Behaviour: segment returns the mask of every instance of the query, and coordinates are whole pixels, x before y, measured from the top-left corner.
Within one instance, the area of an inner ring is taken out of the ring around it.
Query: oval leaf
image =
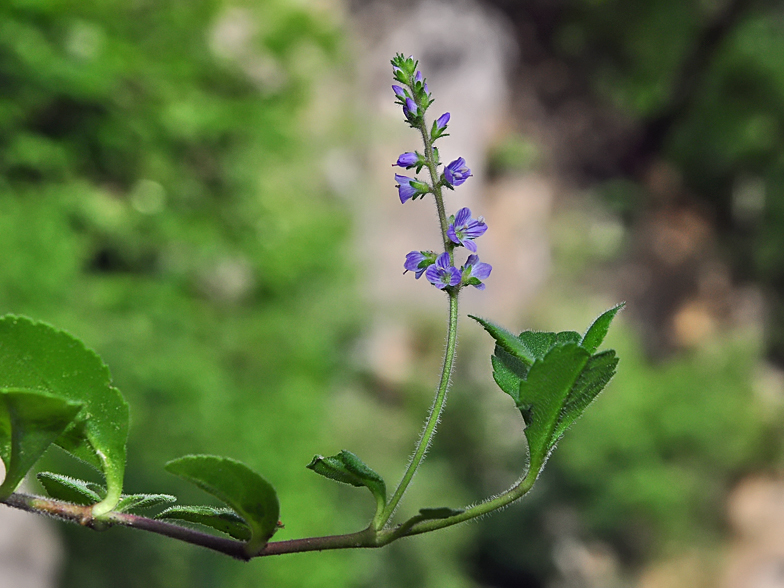
[[[250,556],[262,549],[277,528],[279,513],[279,502],[274,488],[262,477],[240,462],[229,458],[207,455],[192,455],[169,461],[164,468],[168,471],[191,482],[227,504],[243,518],[251,530],[251,535],[248,541],[247,550]]]
[[[454,509],[447,507],[441,507],[437,508],[423,508],[419,509],[419,517],[423,520],[442,519],[447,518],[461,514],[466,511],[463,509]]]
[[[377,500],[377,511],[382,510],[386,505],[386,488],[384,480],[380,475],[370,468],[352,452],[343,449],[339,454],[330,457],[316,456],[306,467],[321,475],[336,481],[359,487],[364,486],[368,488]]]
[[[38,390],[8,388],[0,388],[0,456],[6,467],[5,479],[0,487],[0,499],[7,498],[19,485],[27,473],[49,447],[71,423],[82,408],[82,403],[73,402]]]
[[[179,505],[170,507],[158,514],[154,519],[172,520],[179,520],[194,523],[214,529],[241,541],[248,541],[251,537],[251,530],[246,521],[234,511],[227,508],[218,508],[207,506],[189,506]]]
[[[20,317],[7,316],[0,319],[0,388],[23,388],[46,392],[71,403],[81,403],[83,407],[75,422],[55,442],[74,455],[98,467],[104,474],[108,487],[107,497],[93,508],[94,516],[101,516],[115,507],[121,496],[126,456],[125,451],[129,420],[128,406],[120,392],[112,386],[108,368],[97,355],[77,339],[48,325]]]
[[[37,475],[38,480],[42,485],[49,496],[55,499],[85,506],[99,502],[102,497],[90,487],[88,482],[78,479],[50,472],[42,472]]]
[[[406,532],[419,523],[427,520],[444,519],[464,513],[464,509],[454,509],[447,507],[440,507],[438,508],[423,508],[419,510],[419,514],[412,517],[403,523],[398,530],[401,534]]]
[[[176,497],[166,494],[133,494],[131,495],[123,495],[115,510],[117,512],[131,512],[153,508],[165,504],[170,504],[176,502]]]

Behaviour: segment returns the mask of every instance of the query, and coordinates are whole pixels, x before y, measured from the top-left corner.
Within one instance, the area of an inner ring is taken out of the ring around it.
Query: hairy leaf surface
[[[171,473],[191,482],[227,504],[246,522],[252,533],[248,541],[248,551],[252,552],[263,547],[276,530],[279,516],[279,504],[276,492],[269,482],[241,462],[229,458],[207,455],[191,455],[169,461],[164,468]]]
[[[17,388],[0,388],[0,457],[5,465],[6,471],[5,478],[0,488],[0,498],[6,498],[16,489],[28,472],[48,448],[70,424],[82,408],[82,404],[53,395],[43,391]]]
[[[68,334],[43,323],[9,315],[0,319],[0,388],[23,388],[47,393],[66,401],[83,405],[77,417],[59,437],[56,443],[77,457],[99,468],[105,476],[108,490],[107,496],[94,510],[94,515],[101,515],[111,510],[120,499],[124,475],[129,417],[128,406],[120,392],[112,386],[108,368],[94,352],[86,348],[82,342]]]

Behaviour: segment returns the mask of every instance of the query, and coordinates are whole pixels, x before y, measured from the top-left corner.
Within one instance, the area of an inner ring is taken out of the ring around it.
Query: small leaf
[[[555,441],[554,433],[558,425],[561,409],[580,374],[589,359],[588,351],[573,343],[561,346],[556,346],[540,361],[536,361],[529,371],[527,379],[521,383],[518,407],[523,414],[526,424],[525,434],[528,441],[530,460],[529,475],[537,475],[543,466]]]
[[[442,519],[447,518],[461,514],[466,511],[463,509],[454,509],[447,507],[441,507],[437,508],[425,508],[419,509],[419,517],[423,520]]]
[[[248,541],[251,537],[251,530],[246,521],[234,511],[227,508],[218,508],[207,506],[183,506],[179,505],[170,507],[155,516],[154,519],[171,519],[184,521],[209,527],[241,541]]]
[[[13,388],[0,388],[0,456],[6,467],[5,479],[0,487],[0,499],[6,498],[13,493],[28,472],[48,448],[70,424],[82,408],[80,403],[68,400],[37,390]]]
[[[306,467],[321,475],[336,481],[359,487],[364,486],[370,490],[376,499],[377,503],[377,508],[382,510],[386,505],[386,487],[383,478],[359,459],[356,455],[349,451],[345,450],[332,457],[315,456],[311,462]]]
[[[124,495],[114,510],[117,512],[132,512],[152,508],[165,504],[170,504],[176,502],[176,497],[166,494],[134,494],[132,495]]]
[[[82,480],[50,472],[41,472],[36,476],[49,496],[55,499],[85,506],[100,502],[101,496],[92,489],[90,483]]]
[[[254,554],[264,546],[276,530],[279,516],[279,502],[274,488],[261,476],[240,462],[229,458],[206,455],[190,455],[170,461],[164,466],[167,471],[193,483],[225,503],[244,519],[252,532],[246,548],[249,554]]]
[[[581,346],[586,349],[589,353],[593,354],[603,341],[607,334],[612,321],[618,312],[625,306],[625,301],[608,310],[599,316],[588,329],[582,339]]]
[[[536,358],[529,348],[521,341],[521,339],[505,329],[481,318],[471,315],[467,315],[471,318],[480,323],[502,349],[530,366]]]
[[[419,514],[412,517],[400,525],[398,532],[404,533],[411,529],[415,524],[428,520],[444,519],[464,513],[464,509],[453,509],[446,507],[440,507],[438,508],[423,508],[419,510]]]
[[[24,318],[8,315],[0,319],[0,388],[22,388],[45,392],[68,402],[81,403],[83,407],[77,418],[55,442],[65,450],[99,468],[104,474],[108,488],[107,497],[93,508],[93,516],[100,516],[112,510],[120,499],[124,475],[129,417],[128,406],[120,392],[112,386],[108,368],[97,355],[77,339],[48,325]]]

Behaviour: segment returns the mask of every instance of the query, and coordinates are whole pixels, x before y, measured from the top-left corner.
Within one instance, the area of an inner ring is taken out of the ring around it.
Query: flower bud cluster
[[[425,152],[408,152],[401,154],[393,165],[408,170],[413,168],[418,175],[424,167],[428,167],[433,180],[432,184],[417,178],[395,173],[399,198],[402,203],[420,198],[432,193],[440,203],[441,188],[452,190],[464,183],[472,174],[464,159],[460,157],[446,165],[441,174],[437,171],[441,164],[438,151],[434,144],[438,139],[449,135],[445,132],[450,119],[450,113],[446,112],[437,118],[428,131],[424,118],[427,110],[433,102],[426,80],[417,68],[419,62],[410,57],[406,58],[398,53],[392,61],[394,80],[399,83],[391,86],[408,124],[421,132],[425,142]],[[457,289],[470,285],[482,290],[486,287],[483,282],[490,274],[492,269],[490,265],[479,260],[475,240],[486,232],[487,226],[482,216],[473,219],[469,208],[463,208],[446,220],[445,251],[440,254],[430,251],[412,251],[406,255],[404,270],[414,272],[417,280],[424,274],[430,283],[440,289]],[[463,247],[472,253],[459,269],[454,266],[453,253],[456,247]],[[442,212],[442,223],[446,215]]]

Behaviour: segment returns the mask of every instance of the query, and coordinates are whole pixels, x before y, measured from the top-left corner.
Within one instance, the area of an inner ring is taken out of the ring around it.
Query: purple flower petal
[[[465,182],[472,175],[470,169],[466,166],[465,161],[461,156],[459,158],[451,162],[444,170],[444,176],[447,183],[452,186],[458,186]]]
[[[469,208],[464,207],[459,210],[455,216],[454,224],[457,226],[461,226],[465,225],[467,221],[471,218],[471,212]]]
[[[406,260],[404,264],[405,271],[414,271],[416,279],[419,279],[429,266],[430,267],[433,263],[432,258],[420,251],[411,251],[406,256]],[[430,256],[434,255],[430,251]]]
[[[447,230],[447,236],[452,242],[463,246],[474,253],[478,250],[473,240],[483,235],[487,231],[487,226],[482,216],[477,219],[472,219],[470,209],[465,207],[458,211],[453,222],[449,226]]]
[[[396,85],[392,85],[392,88],[394,92],[398,98],[405,99],[406,97],[406,91],[400,86]]]
[[[405,99],[404,113],[407,116],[414,116],[414,117],[418,116],[418,108],[415,101],[410,98]]]
[[[397,162],[393,165],[406,168],[414,167],[420,159],[417,154],[413,152],[408,152],[402,154],[398,157]]]
[[[471,275],[481,280],[487,279],[491,273],[492,267],[489,263],[480,262],[473,266],[472,265]]]
[[[439,256],[434,264],[428,267],[425,273],[426,278],[435,286],[441,290],[449,286],[457,286],[460,282],[462,278],[461,272],[456,268],[451,265],[449,254],[445,252]]]
[[[395,180],[398,182],[399,196],[401,203],[404,203],[418,193],[417,189],[411,186],[413,179],[403,175],[395,174]]]
[[[492,266],[486,263],[480,262],[478,255],[470,255],[466,261],[465,265],[461,268],[462,280],[464,285],[471,285],[480,290],[484,290],[486,285],[481,282],[489,276],[492,270]]]
[[[442,115],[436,120],[436,129],[439,130],[445,128],[450,119],[450,114],[451,113],[447,112]]]

